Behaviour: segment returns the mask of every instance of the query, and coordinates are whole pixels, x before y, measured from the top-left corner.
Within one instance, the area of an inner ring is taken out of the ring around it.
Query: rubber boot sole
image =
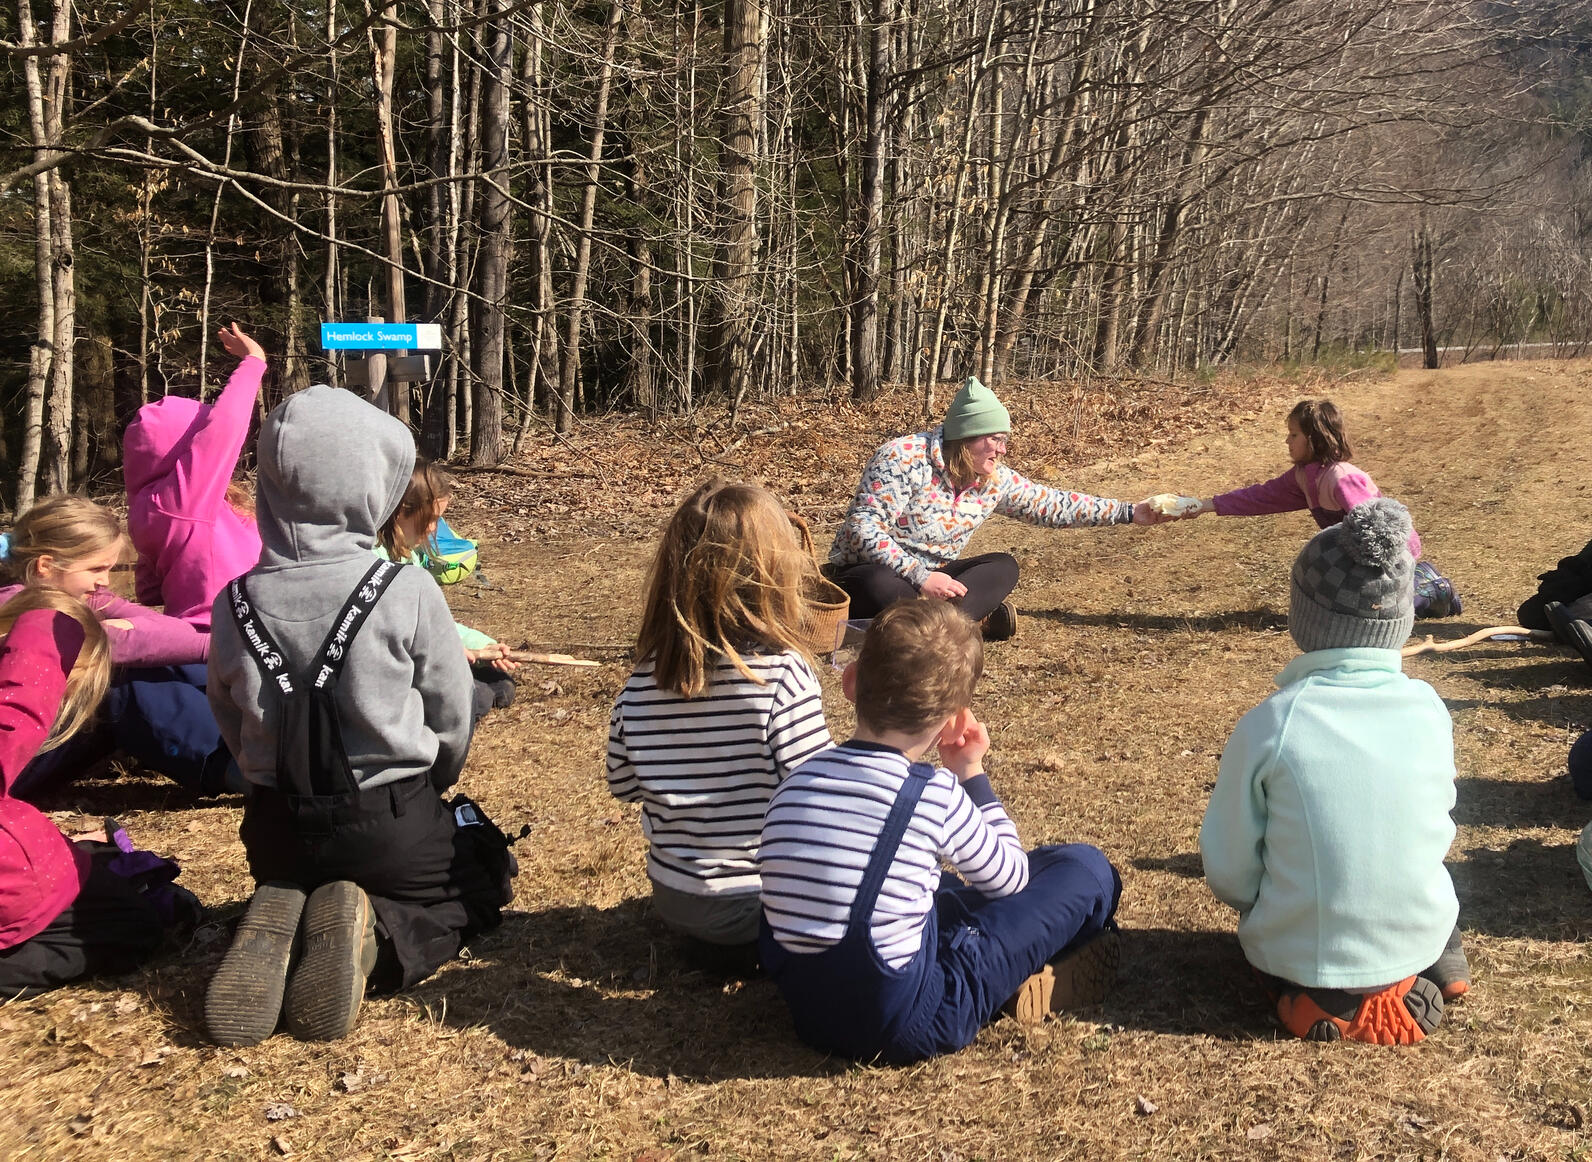
[[[266,884],[257,888],[224,959],[211,981],[206,994],[204,1020],[209,1035],[216,1044],[238,1047],[256,1045],[273,1034],[282,1010],[284,991],[306,896],[296,885]]]
[[[371,906],[367,894],[351,881],[336,881],[317,888],[305,906],[302,923],[302,954],[289,982],[284,1013],[289,1030],[302,1040],[337,1040],[349,1034],[356,1023],[370,971],[374,964],[375,944]]]
[[[1029,977],[1002,1009],[1023,1024],[1037,1024],[1054,1013],[1102,1004],[1116,979],[1120,962],[1120,937],[1115,926],[1104,930],[1091,940],[1044,965],[1039,972]]]

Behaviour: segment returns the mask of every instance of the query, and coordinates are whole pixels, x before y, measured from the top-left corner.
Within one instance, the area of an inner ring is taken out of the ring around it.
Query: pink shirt
[[[1342,461],[1327,466],[1312,462],[1293,467],[1271,480],[1214,496],[1215,510],[1220,516],[1249,516],[1308,509],[1321,529],[1337,524],[1351,508],[1382,495],[1368,475],[1351,464]],[[1422,552],[1420,539],[1413,529],[1408,543],[1412,557],[1419,559]]]
[[[40,932],[76,899],[88,874],[89,856],[73,845],[37,808],[10,797],[13,781],[47,738],[58,712],[65,685],[83,641],[82,627],[68,615],[49,610],[32,610],[21,615],[0,647],[0,949],[12,948]]]
[[[162,605],[167,614],[208,630],[214,598],[230,581],[256,565],[262,545],[253,519],[237,513],[226,501],[226,493],[247,437],[266,362],[250,356],[243,359],[212,406],[185,397],[171,396],[143,406],[124,434],[124,475],[129,503],[128,530],[138,556],[135,578],[139,602]]]

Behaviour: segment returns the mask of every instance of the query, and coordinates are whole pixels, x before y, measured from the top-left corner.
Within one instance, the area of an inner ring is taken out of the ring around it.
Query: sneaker
[[[287,987],[285,1017],[289,1030],[301,1040],[337,1040],[352,1032],[376,958],[375,917],[367,894],[351,881],[334,881],[317,888],[304,907],[302,923],[302,954]]]
[[[1300,989],[1282,994],[1277,1001],[1278,1018],[1287,1030],[1302,1039],[1324,1042],[1347,1040],[1386,1045],[1419,1043],[1441,1023],[1444,1007],[1440,986],[1423,976],[1414,976],[1369,995],[1329,989]]]
[[[1018,619],[1015,607],[1009,600],[1004,600],[980,622],[983,639],[987,642],[1008,640],[1016,635]]]
[[[1003,1010],[1023,1024],[1038,1024],[1052,1013],[1096,1005],[1103,1002],[1115,980],[1120,960],[1120,938],[1114,921],[1092,938],[1063,952],[1026,980],[1015,995],[1003,1006]]]
[[[284,991],[302,911],[305,905],[305,893],[293,884],[269,883],[258,886],[236,931],[231,946],[207,989],[204,1016],[206,1028],[213,1042],[227,1046],[252,1046],[266,1039],[274,1032],[282,1009]]]
[[[1558,641],[1574,647],[1588,665],[1592,667],[1592,627],[1587,621],[1576,618],[1561,602],[1548,602],[1543,609]]]
[[[1470,973],[1461,935],[1456,925],[1446,943],[1443,952],[1435,963],[1419,975],[1438,985],[1445,1003],[1451,1002],[1465,995],[1470,987]]]

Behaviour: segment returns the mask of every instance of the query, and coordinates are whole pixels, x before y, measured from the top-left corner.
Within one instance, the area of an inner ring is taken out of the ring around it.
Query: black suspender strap
[[[247,593],[245,578],[240,576],[229,584],[229,596],[235,623],[246,647],[251,653],[263,676],[275,682],[284,697],[292,697],[297,687],[289,671],[284,653],[256,617]]]
[[[386,587],[402,565],[388,560],[378,560],[367,573],[343,606],[316,655],[307,674],[314,689],[320,690],[335,686],[352,642]]]
[[[335,686],[353,640],[379,598],[401,566],[391,561],[377,560],[344,604],[302,678],[295,679],[288,666],[285,654],[259,620],[248,597],[245,577],[239,577],[229,584],[229,594],[234,618],[241,637],[264,676],[273,681],[284,696],[291,698],[300,686],[320,690]]]

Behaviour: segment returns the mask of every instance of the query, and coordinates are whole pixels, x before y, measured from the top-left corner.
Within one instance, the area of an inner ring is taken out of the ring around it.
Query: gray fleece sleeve
[[[439,790],[452,786],[457,780],[466,759],[471,737],[472,675],[450,611],[439,587],[430,583],[420,588],[412,652],[415,686],[422,698],[426,725],[438,739],[438,751],[430,779]]]

